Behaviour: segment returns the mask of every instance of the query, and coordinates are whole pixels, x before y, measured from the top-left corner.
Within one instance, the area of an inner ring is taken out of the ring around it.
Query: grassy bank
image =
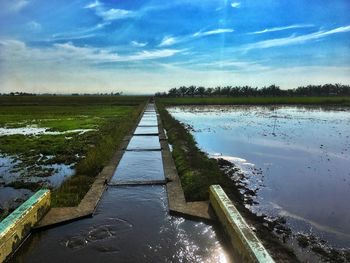
[[[209,196],[208,191],[211,184],[220,184],[225,190],[230,192],[235,195],[236,198],[240,198],[240,195],[232,190],[234,185],[230,179],[221,172],[217,164],[217,161],[208,157],[205,153],[199,150],[193,137],[185,128],[185,127],[169,114],[163,104],[158,103],[158,107],[164,127],[167,131],[168,138],[173,148],[172,154],[178,171],[187,201],[196,201],[207,200]]]
[[[77,205],[93,183],[95,177],[107,163],[125,136],[133,127],[146,101],[146,97],[128,97],[94,96],[79,97],[59,96],[15,97],[0,97],[0,126],[5,132],[11,129],[24,128],[46,128],[50,133],[43,133],[29,136],[21,134],[17,134],[0,136],[0,154],[14,158],[19,162],[15,165],[13,173],[20,173],[17,180],[6,185],[16,188],[26,188],[34,191],[42,186],[50,186],[45,183],[55,172],[51,165],[63,164],[74,169],[76,173],[71,177],[66,179],[60,187],[53,189],[52,201],[54,206],[72,206]],[[83,133],[75,130],[85,129]],[[7,176],[1,173],[2,177]]]
[[[337,105],[350,106],[350,97],[206,97],[202,98],[198,97],[186,97],[182,98],[178,97],[179,98],[161,98],[157,100],[165,105],[231,105],[235,104],[240,105],[260,105],[283,104],[293,104],[316,105]]]

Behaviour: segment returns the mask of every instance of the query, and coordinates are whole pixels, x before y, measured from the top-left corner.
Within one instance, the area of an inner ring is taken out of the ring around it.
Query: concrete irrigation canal
[[[202,221],[186,219],[180,216],[173,216],[169,214],[169,210],[178,210],[179,214],[186,214],[186,210],[197,209],[197,213],[202,219],[209,218],[208,211],[208,203],[195,203],[186,205],[183,194],[176,194],[179,182],[171,179],[171,170],[164,160],[171,155],[168,148],[166,153],[161,145],[168,142],[164,138],[164,133],[159,124],[159,117],[155,108],[154,104],[148,104],[132,136],[126,140],[126,146],[120,155],[117,166],[112,172],[110,180],[104,179],[108,185],[106,189],[96,186],[87,195],[84,199],[95,200],[101,191],[101,198],[92,216],[84,219],[72,221],[67,224],[56,225],[68,220],[89,215],[86,204],[76,208],[52,209],[39,224],[39,226],[56,226],[34,232],[10,259],[11,262],[142,262],[232,262],[232,255],[230,242],[224,242],[218,229],[211,224],[207,224]],[[242,229],[241,237],[231,237],[231,242],[238,238],[237,245],[244,247],[250,246],[256,258],[249,262],[273,262],[259,242],[254,243],[255,236],[244,233],[244,222],[240,222]],[[218,203],[217,207],[222,206],[224,210],[229,206]],[[220,195],[220,188],[214,197],[214,201]],[[173,204],[174,200],[180,200],[178,204]],[[227,217],[223,209],[222,217]],[[240,220],[244,220],[238,216],[232,215]],[[65,213],[71,216],[61,216]],[[232,221],[227,225],[234,225]]]

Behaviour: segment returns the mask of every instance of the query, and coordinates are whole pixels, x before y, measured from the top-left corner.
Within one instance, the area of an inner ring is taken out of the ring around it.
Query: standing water
[[[264,214],[270,217],[282,217],[286,220],[286,224],[294,234],[301,233],[319,238],[326,241],[331,246],[338,248],[350,248],[350,123],[350,109],[303,107],[226,106],[187,106],[185,107],[173,107],[168,109],[175,118],[190,127],[199,147],[213,157],[226,159],[234,164],[241,178],[239,185],[247,187],[254,192],[253,201],[247,207],[257,214]]]
[[[229,259],[216,234],[213,227],[206,224],[171,216],[168,212],[167,194],[165,186],[155,185],[126,186],[109,187],[103,196],[93,218],[82,220],[35,234],[24,245],[13,260],[19,262],[85,262],[229,262]],[[120,182],[144,182],[165,179],[164,174],[158,135],[134,135],[129,144],[118,166],[110,184],[116,184]],[[154,133],[157,122],[157,117],[154,106],[150,104],[136,131],[141,134],[150,132]]]

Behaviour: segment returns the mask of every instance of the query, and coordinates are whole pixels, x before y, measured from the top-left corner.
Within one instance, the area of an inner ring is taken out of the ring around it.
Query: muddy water
[[[171,216],[168,212],[167,196],[165,186],[159,186],[146,185],[148,186],[109,187],[99,204],[96,212],[92,218],[82,220],[35,234],[25,244],[16,255],[13,262],[47,262],[49,257],[49,262],[172,262],[229,262],[229,259],[213,227],[206,224]],[[134,136],[122,158],[112,178],[111,183],[121,181],[152,181],[164,178],[163,168],[160,149],[154,151],[154,147],[159,145],[159,136]]]
[[[284,216],[287,220],[287,224],[295,233],[300,232],[315,235],[327,241],[330,245],[340,248],[350,248],[350,113],[349,109],[290,107],[254,107],[232,106],[228,107],[215,106],[211,107],[193,107],[169,108],[171,114],[180,121],[192,127],[191,132],[202,149],[214,157],[221,157],[234,163],[245,176],[241,183],[256,191],[256,196],[253,200],[258,203],[249,206],[254,212],[271,216]]]

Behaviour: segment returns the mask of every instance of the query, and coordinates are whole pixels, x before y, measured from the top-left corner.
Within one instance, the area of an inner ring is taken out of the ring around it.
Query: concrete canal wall
[[[212,185],[210,188],[210,202],[220,222],[229,238],[232,245],[234,254],[237,254],[238,258],[241,258],[243,262],[249,263],[253,262],[262,263],[273,263],[274,261],[251,229],[223,190],[220,185]]]
[[[50,207],[51,199],[50,190],[39,190],[31,197],[0,223],[0,262],[5,261],[7,257],[13,253],[30,232],[32,228],[46,213]]]

